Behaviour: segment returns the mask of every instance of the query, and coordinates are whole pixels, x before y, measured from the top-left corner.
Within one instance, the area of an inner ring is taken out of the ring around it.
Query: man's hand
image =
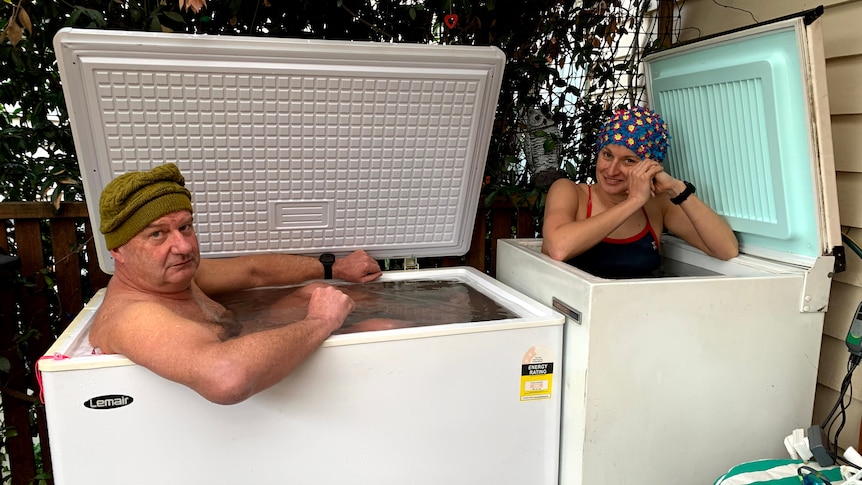
[[[333,265],[333,278],[339,279],[352,282],[358,282],[362,283],[372,281],[378,278],[382,273],[378,263],[363,250],[357,250],[345,257],[337,259]]]
[[[343,324],[346,318],[355,309],[355,304],[353,300],[343,292],[334,286],[328,285],[320,285],[314,289],[309,300],[308,309],[306,320],[319,320],[329,327],[329,334],[340,328]]]

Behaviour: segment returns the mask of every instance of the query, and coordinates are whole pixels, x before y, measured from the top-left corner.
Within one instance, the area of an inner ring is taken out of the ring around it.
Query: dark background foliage
[[[526,108],[540,109],[559,131],[532,131],[533,136],[544,137],[546,152],[558,150],[571,178],[583,180],[591,174],[593,157],[591,146],[598,124],[618,104],[628,105],[639,99],[636,86],[620,84],[636,82],[641,50],[624,51],[619,44],[625,33],[640,31],[646,2],[636,0],[624,8],[619,1],[527,0],[322,0],[311,1],[237,0],[212,0],[199,12],[181,9],[178,0],[22,0],[4,5],[0,53],[4,68],[0,76],[0,100],[7,109],[0,111],[0,196],[6,200],[79,200],[83,197],[74,147],[52,46],[53,35],[62,27],[143,30],[218,35],[246,35],[393,42],[492,45],[502,48],[508,59],[486,170],[487,192],[504,191],[528,194],[534,190],[525,166],[523,117]],[[455,13],[459,22],[451,29],[444,25],[443,16]]]

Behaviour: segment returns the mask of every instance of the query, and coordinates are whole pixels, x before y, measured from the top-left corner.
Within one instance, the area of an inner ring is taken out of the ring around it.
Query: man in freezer
[[[211,296],[255,287],[289,285],[324,277],[324,268],[317,259],[304,256],[280,254],[253,255],[220,259],[202,259],[193,225],[191,195],[180,172],[174,164],[166,164],[144,172],[132,172],[119,176],[106,186],[100,198],[101,229],[115,263],[115,269],[89,334],[90,344],[103,353],[118,353],[166,378],[188,386],[212,402],[223,404],[237,403],[277,383],[310,356],[331,333],[339,328],[354,308],[354,300],[332,285],[316,284],[310,297],[305,318],[289,325],[241,335],[229,313]],[[331,272],[334,278],[354,282],[372,281],[382,275],[378,263],[362,250],[334,261]]]
[[[666,155],[670,137],[665,123],[658,114],[640,106],[616,112],[601,128],[596,143],[598,155],[594,185],[578,183],[561,178],[551,186],[547,195],[544,217],[542,251],[553,259],[566,262],[597,276],[609,278],[644,277],[657,275],[661,265],[660,248],[660,235],[666,230],[709,255],[726,261],[738,255],[738,242],[728,223],[696,196],[694,184],[674,178],[661,165]]]

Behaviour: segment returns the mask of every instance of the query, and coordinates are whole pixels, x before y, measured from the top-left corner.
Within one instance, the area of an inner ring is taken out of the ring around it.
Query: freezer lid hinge
[[[419,269],[419,265],[418,260],[415,256],[412,256],[404,258],[403,267],[404,270],[415,270]]]
[[[846,270],[846,261],[844,247],[839,245],[840,246],[835,246],[832,250],[832,254],[835,258],[833,272],[837,274],[842,272]]]
[[[802,288],[802,292],[800,304],[800,311],[804,313],[821,313],[827,311],[832,280],[834,273],[835,262],[833,256],[822,256],[815,259],[814,263],[805,274]]]

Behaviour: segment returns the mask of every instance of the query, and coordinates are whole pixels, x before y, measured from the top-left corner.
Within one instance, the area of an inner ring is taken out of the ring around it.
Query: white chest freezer
[[[599,278],[540,253],[541,240],[499,240],[497,273],[498,280],[566,313],[561,480],[564,485],[632,483],[682,485],[710,483],[735,464],[752,460],[788,456],[782,440],[795,429],[811,426],[822,329],[833,272],[843,269],[822,49],[817,23],[800,16],[656,53],[646,59],[647,85],[651,106],[667,120],[672,138],[666,169],[676,177],[691,181],[702,199],[730,222],[740,240],[740,255],[728,262],[713,259],[676,238],[665,236],[661,243],[664,277],[617,280]]]
[[[104,185],[119,174],[168,162],[177,162],[192,193],[197,232],[205,258],[274,251],[315,254],[365,249],[376,258],[464,254],[469,244],[504,62],[501,52],[493,48],[425,46],[65,30],[56,35],[55,45],[93,225],[99,226],[97,201]],[[563,315],[469,267],[388,272],[377,283],[454,282],[481,293],[507,313],[491,320],[464,319],[429,325],[332,335],[312,357],[281,383],[234,406],[213,405],[188,388],[162,378],[119,355],[94,355],[86,334],[104,296],[97,293],[39,363],[41,373],[56,484],[217,484],[260,483],[323,484],[558,483]],[[100,262],[108,272],[113,266],[102,237],[97,237]]]

